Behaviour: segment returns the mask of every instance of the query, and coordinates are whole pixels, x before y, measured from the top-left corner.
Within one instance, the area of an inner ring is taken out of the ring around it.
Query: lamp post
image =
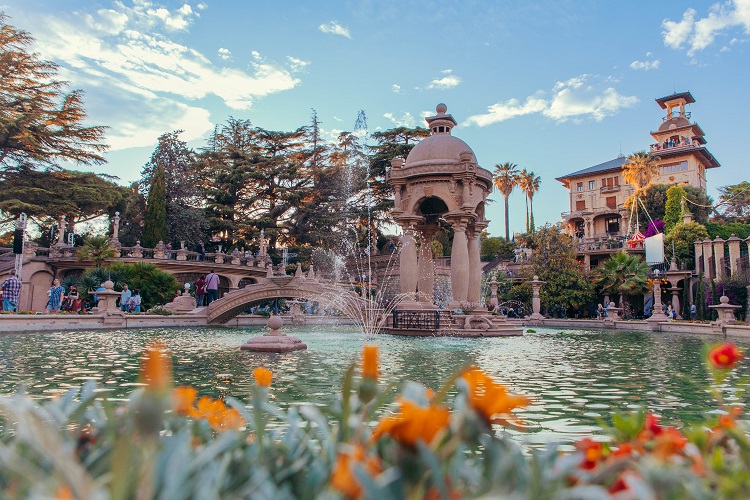
[[[662,309],[661,293],[660,272],[657,268],[654,271],[654,287],[653,291],[654,297],[654,303],[651,317],[647,321],[651,323],[656,323],[664,321],[668,321],[669,318],[665,315]]]
[[[22,212],[19,217],[16,223],[16,229],[17,233],[13,237],[18,237],[20,241],[20,248],[17,249],[14,240],[15,265],[16,277],[21,281],[21,274],[23,265],[25,232],[27,224],[27,214]],[[17,253],[16,250],[20,250]]]

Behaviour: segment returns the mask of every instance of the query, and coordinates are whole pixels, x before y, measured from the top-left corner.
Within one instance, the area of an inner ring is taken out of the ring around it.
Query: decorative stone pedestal
[[[532,304],[532,313],[529,317],[530,321],[531,320],[539,321],[545,319],[541,312],[540,290],[542,285],[546,284],[546,282],[539,280],[538,276],[534,275],[533,280],[526,282],[531,285],[533,293]]]
[[[283,334],[279,330],[283,325],[283,320],[279,315],[274,315],[269,318],[267,325],[271,331],[261,336],[253,337],[240,347],[241,349],[256,352],[272,352],[279,353],[306,349],[307,347],[300,339]]]
[[[730,305],[728,296],[722,296],[720,299],[720,304],[708,306],[709,308],[716,309],[718,314],[718,320],[711,324],[735,324],[737,321],[735,317],[734,311],[742,307],[738,305]]]
[[[98,300],[97,307],[91,311],[104,317],[103,324],[114,327],[119,326],[125,321],[125,314],[119,308],[116,303],[117,299],[121,296],[120,292],[114,291],[114,283],[108,279],[101,286],[106,290],[97,292],[96,293]]]

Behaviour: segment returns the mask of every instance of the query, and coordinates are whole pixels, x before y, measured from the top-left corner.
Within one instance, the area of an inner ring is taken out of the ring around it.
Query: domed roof
[[[447,134],[434,134],[418,143],[411,151],[407,157],[404,165],[406,168],[424,165],[447,164],[456,164],[463,163],[460,157],[461,153],[466,152],[471,153],[471,163],[477,164],[477,160],[472,149],[462,140]]]
[[[404,167],[414,167],[423,165],[456,164],[462,163],[461,154],[468,152],[471,156],[471,163],[476,164],[477,160],[471,148],[462,140],[452,136],[450,133],[456,122],[452,115],[446,114],[447,108],[446,104],[441,103],[436,106],[436,115],[425,119],[431,130],[431,135],[416,145],[407,156]]]
[[[690,124],[689,120],[684,116],[681,115],[676,117],[671,118],[663,122],[658,129],[659,133],[667,130],[689,126]]]

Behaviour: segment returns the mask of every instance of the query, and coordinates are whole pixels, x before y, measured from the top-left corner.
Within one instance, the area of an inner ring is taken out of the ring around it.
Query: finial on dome
[[[432,134],[450,134],[451,129],[457,124],[456,120],[449,114],[447,114],[447,106],[443,103],[439,103],[436,107],[437,115],[430,117],[426,117],[425,119],[428,124]]]
[[[447,108],[446,104],[442,103],[439,103],[436,107],[436,112],[439,114],[444,114],[447,112]]]

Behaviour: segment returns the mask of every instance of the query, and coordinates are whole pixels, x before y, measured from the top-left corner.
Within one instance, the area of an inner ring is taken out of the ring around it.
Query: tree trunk
[[[505,222],[505,232],[506,242],[510,242],[509,229],[509,212],[508,214],[509,208],[509,197],[508,195],[504,195],[504,204],[505,212],[504,216]]]

